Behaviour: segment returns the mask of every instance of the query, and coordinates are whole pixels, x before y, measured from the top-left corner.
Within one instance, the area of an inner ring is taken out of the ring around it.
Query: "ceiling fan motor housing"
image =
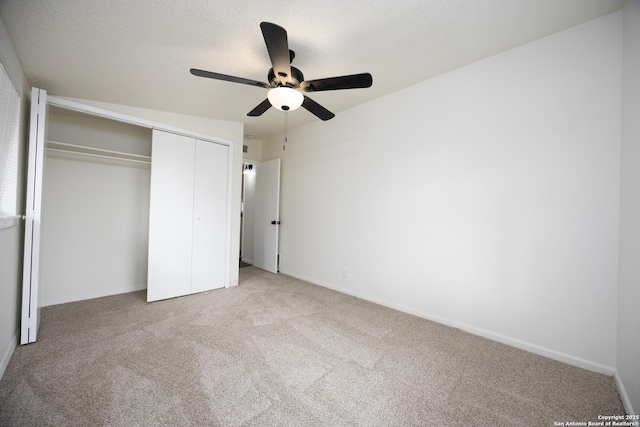
[[[281,81],[281,76],[277,76],[272,67],[269,71],[268,76],[268,80],[271,86],[271,87],[286,86],[296,89],[300,87],[300,83],[304,81],[304,75],[300,70],[295,67],[291,66],[291,75],[286,78],[286,82],[284,85]]]

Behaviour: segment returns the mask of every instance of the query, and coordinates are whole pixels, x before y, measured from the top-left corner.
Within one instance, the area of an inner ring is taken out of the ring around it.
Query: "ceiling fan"
[[[312,80],[305,80],[302,71],[290,65],[296,54],[288,48],[287,33],[285,29],[275,24],[263,21],[260,26],[273,67],[268,71],[268,79],[269,83],[202,70],[191,68],[190,73],[197,76],[238,83],[270,89],[268,93],[268,98],[248,113],[248,116],[260,116],[272,106],[283,111],[294,110],[301,106],[321,119],[326,121],[336,116],[333,113],[300,92],[311,92],[372,87],[372,77],[370,73],[365,73],[335,77]]]

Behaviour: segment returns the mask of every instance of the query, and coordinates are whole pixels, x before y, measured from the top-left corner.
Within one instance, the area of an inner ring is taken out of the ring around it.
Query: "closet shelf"
[[[93,157],[110,159],[121,160],[146,164],[151,164],[151,157],[142,155],[122,152],[79,145],[53,141],[46,141],[46,149],[50,151],[70,153]]]

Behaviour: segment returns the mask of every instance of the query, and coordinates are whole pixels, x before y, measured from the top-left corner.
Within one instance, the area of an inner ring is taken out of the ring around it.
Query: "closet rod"
[[[75,154],[84,156],[100,158],[115,160],[122,161],[132,162],[144,164],[151,164],[151,160],[145,160],[129,159],[122,157],[104,155],[80,152],[62,149],[51,148],[47,147],[46,150],[51,151],[58,152]]]
[[[149,156],[135,154],[103,149],[66,143],[51,141],[47,141],[46,149],[52,151],[57,152],[77,154],[85,156],[117,160],[146,164],[150,164],[151,162]],[[55,148],[55,146],[60,146],[64,148]],[[54,147],[50,147],[49,145],[54,145]]]

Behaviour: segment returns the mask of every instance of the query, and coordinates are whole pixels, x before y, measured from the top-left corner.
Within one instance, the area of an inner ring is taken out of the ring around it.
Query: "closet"
[[[95,116],[50,107],[47,123],[48,134],[45,143],[42,206],[41,304],[45,306],[146,289],[152,130]]]
[[[233,142],[228,140],[48,95],[44,90],[32,88],[26,199],[32,201],[25,213],[25,246],[21,335],[20,344],[35,342],[40,318],[40,307],[122,293],[147,288],[149,301],[167,298],[229,286],[232,238],[232,180]],[[56,109],[56,120],[48,121],[49,108]]]
[[[149,258],[147,300],[152,301],[191,294],[225,286],[225,267],[228,263],[226,247],[228,180],[228,146],[168,132],[153,130],[149,230]]]

